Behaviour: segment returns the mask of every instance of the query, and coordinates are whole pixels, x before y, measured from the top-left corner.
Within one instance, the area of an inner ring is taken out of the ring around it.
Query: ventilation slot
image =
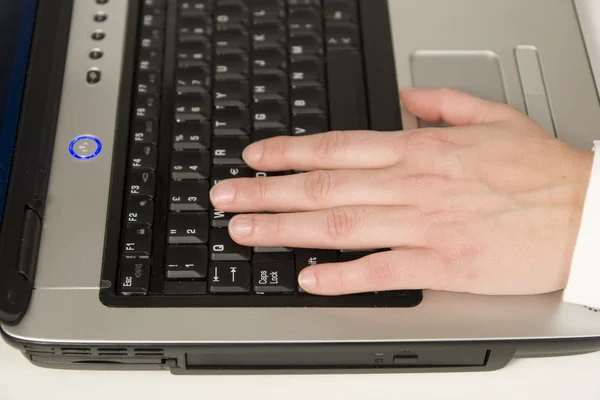
[[[60,349],[61,353],[61,355],[68,356],[90,356],[92,355],[91,348],[65,347]]]
[[[164,350],[159,348],[138,348],[134,349],[134,354],[137,356],[163,356],[164,354]]]
[[[41,347],[29,346],[25,345],[24,347],[26,355],[38,356],[42,356],[55,355],[55,349],[51,347]]]
[[[128,355],[128,350],[125,348],[98,348],[97,352],[99,356],[110,356],[127,357]]]

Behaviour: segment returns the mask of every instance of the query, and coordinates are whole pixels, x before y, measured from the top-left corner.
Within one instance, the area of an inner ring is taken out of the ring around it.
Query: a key
[[[141,49],[140,52],[138,62],[138,67],[140,71],[158,72],[162,72],[163,62],[163,55],[162,51],[155,49]]]
[[[198,40],[198,41],[178,43],[177,52],[178,65],[181,67],[203,65],[210,63],[212,56],[212,48],[211,43],[207,40]]]
[[[152,226],[154,218],[154,202],[149,196],[132,196],[127,199],[126,212],[125,216],[127,223],[134,223]]]
[[[311,30],[320,32],[322,29],[322,17],[320,9],[315,8],[303,7],[299,7],[295,8],[290,8],[288,20],[288,23],[290,30]]]
[[[324,114],[327,110],[327,100],[324,88],[320,87],[301,87],[292,89],[291,103],[293,108],[292,111],[295,114]]]
[[[224,51],[228,51],[245,52],[249,47],[250,41],[247,29],[240,25],[226,25],[226,26],[219,28],[214,35],[214,42],[217,52]]]
[[[208,217],[207,213],[189,213],[172,213],[168,216],[167,225],[168,244],[205,244],[208,240]]]
[[[214,96],[214,102],[216,107],[240,107],[245,108],[250,105],[250,87],[248,81],[242,80],[224,80],[220,81],[217,81],[215,85]],[[214,118],[216,121],[219,116],[215,114]],[[233,117],[231,114],[229,117]]]
[[[231,213],[227,213],[216,209],[213,207],[211,207],[211,226],[214,228],[227,228],[231,220],[235,214]]]
[[[240,245],[233,241],[230,236],[227,229],[212,229],[210,235],[209,247],[210,255],[210,259],[213,261],[248,261],[251,259],[252,253],[251,249]]]
[[[305,58],[293,60],[290,65],[290,74],[291,82],[293,87],[310,86],[321,86],[325,84],[325,69],[323,61],[316,57],[311,57],[309,58]]]
[[[164,284],[164,295],[171,296],[190,296],[207,295],[207,283],[203,281],[166,281]]]
[[[358,26],[353,23],[347,22],[337,22],[328,24],[326,28],[326,42],[328,49],[339,48],[358,49],[360,46],[360,34]]]
[[[255,24],[251,31],[253,44],[255,48],[267,45],[272,46],[285,44],[285,39],[287,36],[287,32],[284,26],[279,22],[274,21],[270,22]]]
[[[257,129],[252,131],[251,137],[253,142],[264,140],[279,136],[284,136],[289,135],[289,131],[286,129]]]
[[[209,207],[209,185],[208,181],[172,181],[170,184],[169,199],[169,206],[171,211],[207,211]]]
[[[215,10],[215,20],[220,24],[246,24],[248,21],[249,13],[244,1],[229,0],[228,2],[218,4]]]
[[[135,119],[133,125],[133,132],[132,137],[134,143],[151,144],[156,144],[157,140],[158,132],[158,127],[159,125],[157,119]]]
[[[184,17],[189,16],[193,16],[209,14],[212,12],[214,5],[214,0],[189,0],[180,2],[179,9],[180,15]]]
[[[337,251],[326,250],[306,249],[295,249],[295,263],[298,276],[302,270],[310,266],[319,264],[323,264],[336,263],[338,260],[338,256]],[[298,285],[298,290],[301,292],[305,291]]]
[[[178,150],[197,150],[208,149],[211,144],[211,123],[208,121],[193,120],[191,121],[178,122],[173,125],[173,149]]]
[[[192,16],[183,17],[178,20],[178,27],[179,41],[181,42],[198,41],[211,36],[213,33],[213,29],[212,20],[209,14],[200,13],[200,14]]]
[[[156,7],[164,10],[166,3],[167,0],[143,0],[143,2],[144,8],[151,7]]]
[[[124,262],[120,264],[118,291],[120,295],[132,296],[130,295],[145,295],[148,293],[150,280],[150,264],[142,262]]]
[[[158,118],[160,110],[160,103],[158,97],[154,95],[149,95],[143,94],[137,96],[136,103],[136,107],[135,116],[138,118],[146,118],[153,119]]]
[[[138,224],[127,225],[125,229],[123,239],[123,255],[128,258],[147,258],[151,255],[152,249],[152,229],[146,225]]]
[[[248,78],[249,73],[249,59],[247,53],[227,53],[223,54],[217,54],[215,57],[215,77],[220,80],[225,79],[243,80]]]
[[[155,146],[151,144],[146,144],[134,143],[131,147],[129,157],[129,168],[134,171],[139,170],[156,170],[157,162],[157,151]]]
[[[256,72],[253,78],[253,94],[255,100],[287,100],[289,89],[288,77],[281,71],[256,71]]]
[[[211,182],[212,186],[224,180],[236,178],[249,178],[253,176],[251,171],[249,167],[243,166],[216,165],[212,167],[211,176]]]
[[[155,28],[151,28],[143,27],[140,34],[140,47],[143,49],[151,49],[162,50],[164,46],[164,35],[162,29]]]
[[[350,2],[346,0],[329,0],[325,2],[324,11],[325,17],[327,20],[338,21],[343,21],[358,22],[357,6],[354,2]]]
[[[253,174],[254,177],[266,177],[283,176],[288,175],[291,173],[288,171],[254,171]]]
[[[171,178],[174,180],[197,180],[208,179],[210,168],[210,160],[209,153],[205,151],[177,151],[172,153],[171,162]]]
[[[161,90],[161,77],[160,73],[152,71],[147,71],[143,70],[138,73],[137,84],[137,94],[144,94],[155,95],[160,94]]]
[[[177,121],[200,120],[208,119],[211,117],[212,107],[211,95],[207,92],[203,93],[184,93],[178,94],[175,98],[175,111],[176,115],[175,117]]]
[[[210,292],[218,294],[233,293],[247,293],[251,291],[251,268],[249,263],[241,262],[214,262],[210,264],[209,287]]]
[[[164,30],[166,14],[165,10],[161,7],[144,7],[143,10],[142,21],[143,28]]]
[[[323,40],[320,34],[315,31],[298,31],[292,30],[290,33],[290,42],[289,40],[290,53],[292,56],[315,55],[323,55]]]
[[[199,92],[204,93],[209,90],[210,90],[212,77],[209,66],[205,65],[197,65],[199,66],[178,68],[175,74],[176,91],[180,93]]]
[[[167,279],[201,279],[206,278],[208,270],[208,252],[206,246],[202,245],[194,246],[168,246],[166,252],[165,264],[166,272]]]
[[[250,2],[250,10],[253,21],[255,24],[263,22],[283,19],[285,16],[285,7],[282,1],[278,0],[254,0]]]
[[[262,254],[255,254],[253,258],[253,288],[256,293],[289,293],[294,292],[297,286],[296,281],[296,277],[293,254],[289,253],[279,253],[273,254],[266,253]]]
[[[226,108],[216,110],[214,114],[214,119],[213,123],[214,133],[215,136],[231,136],[248,135],[251,127],[249,110],[245,108]]]
[[[277,46],[278,47],[268,47],[255,49],[253,52],[253,69],[258,72],[266,70],[282,70],[286,69],[288,57],[285,48]]]
[[[316,7],[320,8],[321,6],[321,0],[287,0],[288,6],[292,9],[296,7]]]
[[[250,143],[249,138],[244,136],[232,136],[230,137],[214,137],[213,148],[213,163],[219,165],[245,165],[242,155],[244,150]]]
[[[130,196],[139,195],[152,197],[153,198],[155,194],[156,178],[154,172],[144,171],[134,171],[129,174],[129,178],[127,186],[127,194]]]
[[[292,134],[301,136],[322,133],[329,131],[329,125],[328,120],[326,116],[322,114],[300,114],[292,116]]]
[[[253,250],[256,253],[287,253],[292,251],[292,249],[283,247],[254,247]]]
[[[289,111],[289,107],[287,103],[275,101],[260,101],[262,102],[255,103],[252,109],[253,129],[286,129],[289,125],[290,114]]]

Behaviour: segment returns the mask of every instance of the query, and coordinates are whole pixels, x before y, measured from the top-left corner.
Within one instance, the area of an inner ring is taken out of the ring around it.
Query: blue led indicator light
[[[102,150],[102,145],[99,139],[93,136],[89,135],[84,135],[76,137],[70,144],[69,147],[69,151],[71,156],[79,160],[89,160],[94,158],[98,156]]]

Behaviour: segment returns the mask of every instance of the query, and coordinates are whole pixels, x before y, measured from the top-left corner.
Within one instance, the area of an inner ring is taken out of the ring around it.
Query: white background
[[[473,373],[373,375],[261,376],[174,376],[167,372],[99,372],[51,370],[34,367],[17,351],[0,341],[0,400],[53,400],[160,399],[211,399],[228,400],[238,398],[246,400],[294,399],[342,399],[347,400],[362,399],[401,399],[415,395],[418,400],[437,399],[453,399],[518,400],[522,399],[575,400],[600,399],[600,353],[559,358],[514,360],[508,367],[496,372]],[[592,58],[600,77],[600,0],[575,0],[582,9],[585,23],[593,22],[593,26],[583,27],[591,39],[588,44]]]

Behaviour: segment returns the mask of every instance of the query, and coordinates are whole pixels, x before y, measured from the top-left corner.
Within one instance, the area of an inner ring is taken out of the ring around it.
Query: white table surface
[[[271,399],[342,399],[346,400],[379,398],[401,399],[411,395],[418,399],[474,399],[499,400],[542,399],[546,400],[561,399],[577,400],[600,399],[600,352],[586,355],[556,358],[514,360],[508,367],[496,372],[474,373],[362,375],[246,376],[174,376],[167,372],[96,372],[51,370],[34,367],[18,352],[0,340],[0,400],[104,400],[108,398],[127,399],[169,399],[181,398],[266,400]],[[594,67],[600,70],[600,0],[576,0],[577,5],[582,8],[584,28],[590,39],[589,46]]]

